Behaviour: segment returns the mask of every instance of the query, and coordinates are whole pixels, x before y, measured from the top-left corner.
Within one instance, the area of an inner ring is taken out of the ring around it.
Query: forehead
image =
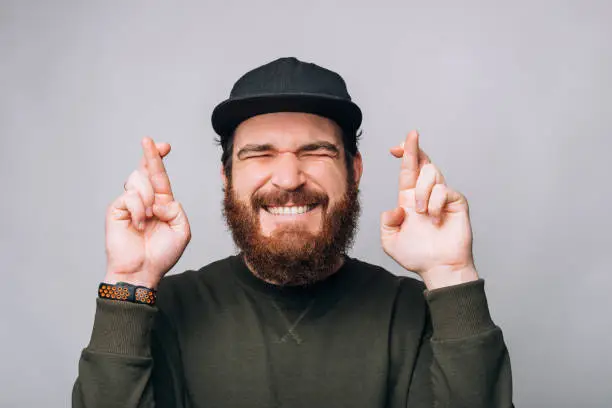
[[[280,112],[254,116],[241,123],[236,130],[234,136],[234,151],[247,144],[270,144],[279,149],[293,149],[305,144],[317,141],[326,141],[342,147],[342,134],[339,126],[332,120],[319,116],[306,113]]]

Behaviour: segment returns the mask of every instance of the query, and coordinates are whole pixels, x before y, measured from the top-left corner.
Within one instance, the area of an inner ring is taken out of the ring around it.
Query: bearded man
[[[422,280],[396,276],[381,268],[348,256],[359,213],[358,188],[362,172],[362,157],[356,145],[363,114],[350,97],[342,77],[327,69],[292,58],[281,58],[246,73],[233,87],[230,98],[216,106],[211,119],[223,151],[221,173],[224,184],[224,214],[240,253],[195,270],[164,277],[182,255],[191,235],[187,215],[174,197],[162,159],[170,152],[170,145],[143,138],[144,159],[124,185],[125,192],[110,205],[106,217],[107,274],[99,288],[92,340],[83,351],[73,392],[73,407],[434,407],[507,408],[512,406],[512,380],[508,353],[500,330],[491,319],[483,287],[473,262],[471,229],[466,198],[446,185],[443,175],[419,147],[417,131],[410,132],[403,143],[391,148],[391,154],[401,159],[397,206],[381,215],[382,249],[405,269],[419,274]]]

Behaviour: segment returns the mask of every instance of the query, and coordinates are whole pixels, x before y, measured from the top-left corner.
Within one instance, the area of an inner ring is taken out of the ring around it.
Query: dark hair
[[[353,176],[353,164],[354,158],[358,152],[358,142],[362,133],[361,131],[349,132],[342,129],[345,158],[345,162],[349,175]],[[222,150],[221,160],[225,174],[228,179],[231,178],[234,134],[224,140],[220,137],[216,137],[215,141],[217,145],[221,146]]]

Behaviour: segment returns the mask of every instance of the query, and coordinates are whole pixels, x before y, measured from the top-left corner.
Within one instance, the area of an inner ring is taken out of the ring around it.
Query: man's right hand
[[[189,223],[181,204],[174,200],[169,179],[162,160],[170,151],[170,145],[166,143],[155,144],[152,139],[145,137],[142,141],[144,156],[138,169],[131,174],[124,186],[125,192],[114,201],[108,208],[106,216],[106,242],[107,270],[104,282],[115,283],[120,281],[156,289],[162,277],[176,264],[191,238]]]

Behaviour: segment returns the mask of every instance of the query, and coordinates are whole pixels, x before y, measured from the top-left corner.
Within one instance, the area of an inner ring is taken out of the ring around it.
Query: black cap
[[[212,114],[212,124],[215,131],[221,138],[221,144],[225,149],[225,142],[240,123],[256,115],[277,112],[300,112],[316,114],[333,120],[343,129],[345,137],[349,138],[350,150],[356,150],[356,134],[361,124],[362,114],[358,106],[352,102],[344,80],[339,74],[312,63],[306,63],[292,57],[290,58],[281,58],[254,69],[245,74],[234,84],[229,98],[217,105]]]

